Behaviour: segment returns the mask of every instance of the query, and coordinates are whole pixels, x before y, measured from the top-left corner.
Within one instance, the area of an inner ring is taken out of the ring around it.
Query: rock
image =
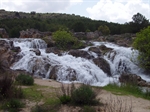
[[[123,74],[119,77],[119,81],[122,83],[126,83],[133,84],[139,86],[146,87],[150,87],[150,82],[147,82],[140,77],[140,76],[133,74]]]
[[[18,52],[16,53],[20,52],[21,52],[21,51],[20,47],[13,47],[10,49],[14,52]]]
[[[46,52],[45,50],[46,53],[50,53],[59,54],[57,55],[61,56],[61,52],[58,48],[54,47],[49,47],[51,48],[46,48]]]
[[[99,67],[100,67],[100,70],[101,68],[104,72],[105,73],[109,76],[112,76],[110,69],[110,66],[108,62],[102,58],[96,58],[92,60],[94,61],[93,62]]]
[[[24,31],[20,31],[20,38],[41,38],[52,35],[52,33],[50,32],[41,32],[35,29],[27,29],[26,31],[22,30]]]
[[[108,52],[112,51],[114,49],[106,47],[105,45],[101,45],[99,48],[103,55]]]
[[[62,77],[65,79],[69,81],[76,81],[77,79],[76,75],[77,75],[75,70],[71,68],[69,68],[64,72],[67,73],[66,77]],[[62,67],[57,65],[53,67],[50,73],[49,78],[52,79],[56,80],[60,80],[58,76],[57,77],[58,70]]]
[[[51,36],[47,36],[43,38],[42,38],[47,44],[48,49],[50,47],[54,47],[55,45],[55,40],[54,42]]]
[[[101,52],[99,48],[95,47],[91,47],[90,46],[89,51],[91,51],[95,53],[99,56],[101,56]]]
[[[102,35],[101,32],[97,31],[93,32],[87,32],[86,35],[86,39],[90,40],[93,39],[97,38]]]
[[[87,51],[79,50],[70,50],[68,54],[69,54],[76,57],[80,57],[88,59],[90,59],[94,58],[94,57],[90,55]]]
[[[0,38],[9,38],[9,36],[5,29],[4,28],[0,28]]]
[[[39,56],[41,55],[41,53],[39,49],[32,49],[34,50],[29,50],[35,52],[36,55]]]
[[[52,79],[56,80],[57,78],[57,72],[59,68],[59,66],[54,66],[56,67],[53,67],[50,73],[49,78]]]

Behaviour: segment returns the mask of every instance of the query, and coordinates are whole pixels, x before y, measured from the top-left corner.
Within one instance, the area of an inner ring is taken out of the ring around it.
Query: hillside
[[[7,32],[8,32],[10,37],[14,38],[15,37],[19,37],[19,33],[20,31],[32,28],[37,29],[40,31],[48,31],[52,32],[62,29],[68,30],[76,32],[93,32],[99,29],[100,25],[101,26],[107,26],[110,31],[110,34],[114,35],[115,34],[132,33],[136,33],[138,32],[145,27],[146,27],[149,25],[149,21],[145,18],[141,20],[138,20],[139,17],[144,17],[144,16],[138,13],[135,15],[134,16],[135,18],[136,19],[131,22],[123,24],[115,23],[99,20],[93,20],[89,18],[85,17],[82,17],[78,15],[73,14],[51,13],[40,13],[33,11],[29,13],[21,12],[10,11],[6,11],[1,9],[0,12],[0,28],[5,28]],[[106,29],[103,27],[104,31]]]

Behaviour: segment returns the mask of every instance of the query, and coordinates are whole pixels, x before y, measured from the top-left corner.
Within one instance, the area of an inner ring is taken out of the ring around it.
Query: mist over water
[[[58,56],[57,54],[51,53],[46,53],[45,51],[46,47],[46,43],[43,40],[39,39],[14,39],[13,42],[14,42],[14,46],[19,46],[21,49],[21,51],[18,55],[24,56],[17,62],[13,64],[11,68],[12,69],[17,70],[15,69],[25,70],[29,72],[34,75],[41,76],[43,76],[43,78],[49,78],[51,74],[50,75],[51,71],[55,69],[55,73],[57,74],[57,81],[65,82],[69,82],[73,79],[78,82],[86,83],[97,86],[102,86],[106,85],[110,82],[115,81],[117,81],[115,77],[118,77],[120,74],[125,73],[130,73],[139,75],[146,80],[150,80],[143,74],[143,70],[141,69],[135,64],[131,60],[132,58],[136,59],[136,53],[133,57],[133,52],[131,48],[127,48],[118,46],[114,44],[101,42],[93,42],[94,46],[99,46],[103,44],[108,47],[113,49],[113,51],[106,53],[104,57],[103,57],[110,65],[112,77],[108,77],[106,73],[105,73],[97,66],[96,66],[92,60],[87,59],[79,57],[77,58],[73,56],[68,54],[67,52],[62,55],[63,56]],[[81,50],[84,50],[90,52],[88,53],[94,56],[95,58],[98,57],[96,53],[89,51],[91,52],[88,51],[89,47],[86,48]],[[33,50],[35,49],[39,49],[41,53],[41,55],[37,56]]]

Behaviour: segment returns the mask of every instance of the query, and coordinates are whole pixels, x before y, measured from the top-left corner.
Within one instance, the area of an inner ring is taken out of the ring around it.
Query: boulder
[[[26,30],[20,31],[20,38],[42,38],[48,36],[49,36],[53,33],[49,32],[41,32],[36,29],[28,29],[25,31]]]
[[[86,35],[86,39],[90,40],[93,39],[97,38],[102,35],[101,32],[97,31],[93,32],[87,32]]]
[[[114,49],[106,47],[105,45],[101,45],[99,48],[103,55],[108,52],[112,51]]]
[[[139,76],[135,74],[122,74],[121,76],[120,74],[119,81],[122,83],[127,83],[132,84],[143,87],[150,87],[150,82],[147,82]]]
[[[67,68],[65,72],[67,74],[65,78],[64,76],[63,79],[70,81],[76,81],[77,79],[76,75],[77,75],[75,70],[71,68]],[[52,79],[56,80],[60,80],[59,77],[58,75],[57,77],[58,70],[62,67],[57,65],[53,67],[50,73],[49,78]]]
[[[61,52],[58,48],[54,47],[49,47],[51,48],[46,48],[46,52],[45,50],[46,53],[50,53],[59,54],[57,55],[61,56]]]
[[[56,80],[57,78],[57,72],[59,68],[60,67],[56,65],[56,66],[51,69],[53,70],[51,70],[49,75],[49,79],[53,79]]]
[[[90,46],[89,51],[91,51],[95,53],[99,56],[101,56],[101,52],[99,48],[95,47],[91,47]]]
[[[40,50],[38,49],[34,49],[29,51],[32,51],[38,56],[42,55],[41,54]]]
[[[69,54],[76,57],[80,57],[88,59],[93,59],[94,57],[90,55],[87,51],[79,50],[70,50],[68,54]]]
[[[54,42],[51,36],[47,36],[43,38],[42,38],[47,44],[48,49],[50,47],[54,47],[55,45],[55,40]]]
[[[104,74],[105,72],[108,76],[112,76],[110,69],[110,65],[109,64],[105,59],[101,58],[97,58],[93,59],[93,61],[98,67],[104,71]]]
[[[9,38],[9,36],[5,29],[4,28],[0,28],[0,38]]]

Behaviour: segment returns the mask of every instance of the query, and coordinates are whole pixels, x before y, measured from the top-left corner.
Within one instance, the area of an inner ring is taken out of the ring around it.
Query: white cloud
[[[99,0],[99,2],[95,5],[92,7],[90,7],[86,9],[92,19],[103,20],[105,20],[111,22],[115,22],[124,23],[132,20],[132,16],[138,12],[145,16],[145,17],[149,19],[150,15],[149,14],[150,7],[148,3],[148,0]]]
[[[83,2],[83,0],[4,0],[2,1],[1,2],[1,6],[0,8],[2,9],[14,11],[19,11],[28,12],[32,11],[41,12],[58,12],[65,11],[65,10],[73,5],[76,5]]]

